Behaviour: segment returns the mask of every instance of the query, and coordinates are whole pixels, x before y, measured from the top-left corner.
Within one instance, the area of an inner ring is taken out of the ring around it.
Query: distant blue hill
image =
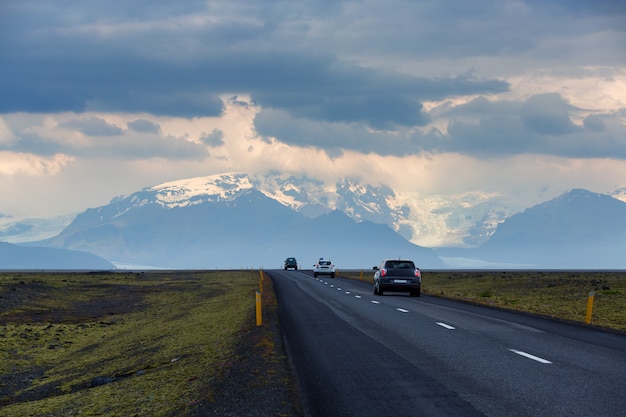
[[[116,268],[113,264],[100,257],[90,253],[56,248],[44,247],[28,247],[2,242],[0,242],[0,269],[7,270],[40,270],[44,269],[67,270],[110,270]]]
[[[626,269],[626,203],[604,194],[597,194],[583,189],[574,189],[556,198],[530,208],[507,219],[499,225],[489,240],[479,248],[465,252],[465,256],[469,255],[491,262],[520,264],[539,268]]]

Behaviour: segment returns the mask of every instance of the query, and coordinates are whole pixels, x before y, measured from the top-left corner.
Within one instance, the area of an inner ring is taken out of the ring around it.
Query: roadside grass
[[[288,392],[278,395],[272,388],[292,385],[285,367],[286,358],[276,352],[280,337],[276,320],[270,320],[272,326],[254,327],[254,294],[258,288],[259,270],[243,271],[190,271],[92,274],[82,273],[0,273],[0,416],[203,416],[210,410],[223,410],[242,395],[253,396],[256,403],[278,401],[289,411],[292,398]],[[584,322],[589,290],[595,292],[592,325],[626,332],[626,272],[575,271],[429,271],[423,270],[423,293],[433,295]],[[277,307],[272,291],[264,291],[264,314],[275,316]],[[372,270],[339,272],[340,276],[372,282]],[[244,339],[252,342],[251,350],[236,350]],[[230,388],[230,395],[225,395],[224,385]]]
[[[184,415],[192,411],[196,405],[210,403],[224,371],[236,358],[235,349],[243,330],[254,322],[254,297],[259,275],[258,271],[208,271],[93,274],[79,273],[0,273],[0,416],[59,416],[78,415],[161,416]]]
[[[422,292],[431,295],[542,315],[578,322],[585,322],[587,304],[589,292],[594,290],[594,298],[591,325],[622,331],[626,331],[626,271],[504,271],[488,270],[464,271],[460,270],[436,271],[422,270]],[[373,283],[373,270],[341,271],[341,276]]]

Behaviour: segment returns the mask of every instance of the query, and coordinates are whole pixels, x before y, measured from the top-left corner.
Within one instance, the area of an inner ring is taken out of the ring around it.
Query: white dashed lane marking
[[[538,362],[545,364],[551,364],[552,362],[548,360],[542,358],[525,352],[513,349],[508,349],[512,352],[519,355]],[[455,327],[445,323],[441,322],[437,322],[436,324],[446,329],[451,330],[455,330]],[[409,313],[409,310],[401,308],[396,308],[397,311],[404,313]],[[329,283],[316,278],[319,282],[329,286]],[[371,300],[371,304],[380,304],[380,302],[376,300]],[[353,296],[358,299],[362,299],[362,296],[358,295]],[[335,288],[339,291],[343,290],[339,287]],[[348,291],[344,293],[348,295],[352,294]],[[330,287],[334,288],[334,285],[330,284]]]
[[[515,353],[517,354],[544,364],[550,364],[553,363],[547,360],[530,354],[522,351],[520,351],[513,349],[509,349],[510,351]]]

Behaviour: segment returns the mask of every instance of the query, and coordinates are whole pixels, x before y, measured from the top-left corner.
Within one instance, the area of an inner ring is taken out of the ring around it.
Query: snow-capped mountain
[[[570,265],[618,267],[626,244],[625,203],[616,197],[626,195],[625,190],[618,190],[611,196],[576,189],[517,214],[499,202],[497,194],[471,193],[456,196],[424,198],[417,194],[397,193],[388,186],[365,184],[348,177],[329,184],[307,178],[275,173],[255,176],[239,173],[230,173],[168,182],[115,198],[107,205],[87,210],[79,215],[57,235],[37,243],[46,246],[90,252],[119,264],[156,266],[177,268],[260,265],[288,256],[314,259],[319,256],[331,257],[344,267],[362,267],[381,257],[411,256],[424,262],[422,266],[483,267],[487,264],[515,267],[566,267]],[[448,264],[443,264],[437,255],[444,257]]]
[[[444,267],[443,263],[432,250],[412,244],[385,225],[366,221],[356,222],[338,209],[311,219],[292,208],[304,208],[301,189],[295,187],[283,187],[281,192],[273,191],[274,195],[279,195],[282,202],[270,197],[255,185],[252,178],[243,174],[227,174],[216,176],[191,179],[150,187],[125,197],[115,198],[110,204],[83,212],[59,235],[44,242],[47,246],[91,252],[120,265],[139,265],[166,268],[226,268],[261,265],[279,267],[284,258],[294,256],[304,264],[320,257],[332,258],[341,268],[357,268],[370,267],[384,257],[406,256],[415,259],[423,267]]]
[[[610,195],[614,198],[615,198],[621,201],[626,202],[626,188],[620,188],[609,194]]]
[[[368,221],[387,225],[412,243],[423,246],[476,246],[486,241],[500,223],[514,212],[499,201],[496,195],[484,193],[471,193],[449,197],[422,197],[416,194],[397,194],[387,185],[376,186],[348,178],[341,179],[332,185],[307,178],[275,173],[266,175],[252,176],[241,173],[229,173],[169,182],[147,188],[128,197],[119,197],[110,202],[116,208],[114,213],[106,213],[105,217],[119,215],[125,211],[149,203],[155,203],[169,208],[224,201],[234,198],[244,191],[254,189],[285,206],[310,218],[336,210],[340,210],[356,221]]]
[[[301,177],[271,175],[255,178],[252,182],[261,192],[287,206],[308,216],[313,217],[331,210],[340,210],[356,221],[371,221],[375,223],[385,224],[414,244],[430,247],[443,246],[477,246],[486,241],[496,229],[497,225],[514,212],[502,203],[495,194],[481,193],[476,192],[446,197],[424,197],[414,193],[397,193],[388,186],[384,185],[377,186],[366,184],[350,178],[341,179],[334,184],[324,184]]]
[[[387,225],[406,239],[417,245],[430,247],[447,246],[477,246],[486,241],[500,223],[514,212],[498,200],[498,195],[477,192],[445,197],[424,197],[414,193],[397,193],[386,185],[376,186],[345,177],[330,185],[307,177],[276,173],[252,176],[242,173],[228,173],[173,181],[146,188],[131,195],[113,198],[109,205],[98,208],[99,214],[104,219],[109,219],[146,204],[155,204],[169,208],[227,201],[236,197],[242,192],[254,189],[283,205],[309,218],[314,218],[338,209],[356,221],[368,221]],[[17,243],[42,240],[59,234],[77,215],[72,214],[48,219],[12,219],[8,217],[0,218],[0,240]]]
[[[447,198],[435,198],[425,199],[415,194],[396,194],[389,186],[365,184],[350,178],[341,179],[332,185],[307,178],[275,173],[253,176],[242,173],[223,174],[172,181],[143,189],[130,195],[115,198],[107,205],[85,211],[60,235],[48,242],[54,246],[89,251],[117,262],[148,264],[154,252],[171,257],[169,246],[155,247],[159,240],[144,238],[150,225],[175,230],[198,242],[205,239],[199,232],[229,240],[236,240],[231,230],[241,228],[242,220],[232,222],[228,235],[222,229],[241,208],[253,201],[269,208],[248,213],[238,213],[248,221],[261,214],[264,218],[248,224],[248,243],[253,244],[252,234],[268,236],[270,241],[287,251],[290,246],[317,247],[321,253],[339,240],[338,234],[331,230],[320,233],[324,241],[302,243],[302,234],[316,234],[295,213],[305,219],[315,220],[326,214],[340,212],[359,228],[370,228],[375,224],[384,225],[413,244],[411,250],[445,243],[468,246],[477,245],[488,239],[498,224],[511,212],[501,206],[494,195],[475,193]],[[199,225],[198,213],[210,217],[229,217],[223,224],[212,224],[213,219],[207,220],[207,225]],[[176,265],[199,258],[199,253],[190,253],[175,261]],[[275,220],[274,229],[290,228],[280,233],[267,229],[259,231],[259,224],[272,225]],[[420,258],[431,259],[426,265],[439,264],[434,254],[421,253]],[[361,242],[361,252],[378,256]],[[389,257],[408,251],[406,249],[390,250]],[[336,248],[338,252],[344,252],[345,261],[352,257],[347,250]],[[161,230],[151,232],[152,236],[158,235],[165,239],[166,233]],[[356,242],[344,241],[344,247],[354,246]],[[243,236],[239,236],[237,247],[241,249]],[[102,240],[95,230],[108,237]],[[255,251],[254,244],[246,250]],[[266,248],[266,242],[256,242]],[[119,249],[126,247],[128,254]],[[350,262],[360,262],[353,257]]]
[[[534,206],[512,216],[498,226],[497,230],[488,241],[474,252],[476,257],[494,261],[523,263],[531,267],[574,268],[626,268],[624,254],[626,250],[626,203],[608,195],[594,193],[587,190],[574,189],[549,201]]]

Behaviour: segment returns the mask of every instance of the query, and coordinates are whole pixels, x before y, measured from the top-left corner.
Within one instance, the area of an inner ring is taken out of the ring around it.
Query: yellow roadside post
[[[258,326],[262,325],[262,312],[261,297],[261,293],[257,291],[256,294],[256,325]]]
[[[256,325],[258,326],[262,325],[262,300],[263,284],[264,276],[262,268],[259,271],[259,291],[256,292]]]
[[[585,321],[587,325],[591,323],[592,312],[594,299],[594,291],[590,291],[588,297],[586,313],[586,317]]]
[[[360,273],[360,279],[362,282],[363,278],[363,270],[361,270]]]

